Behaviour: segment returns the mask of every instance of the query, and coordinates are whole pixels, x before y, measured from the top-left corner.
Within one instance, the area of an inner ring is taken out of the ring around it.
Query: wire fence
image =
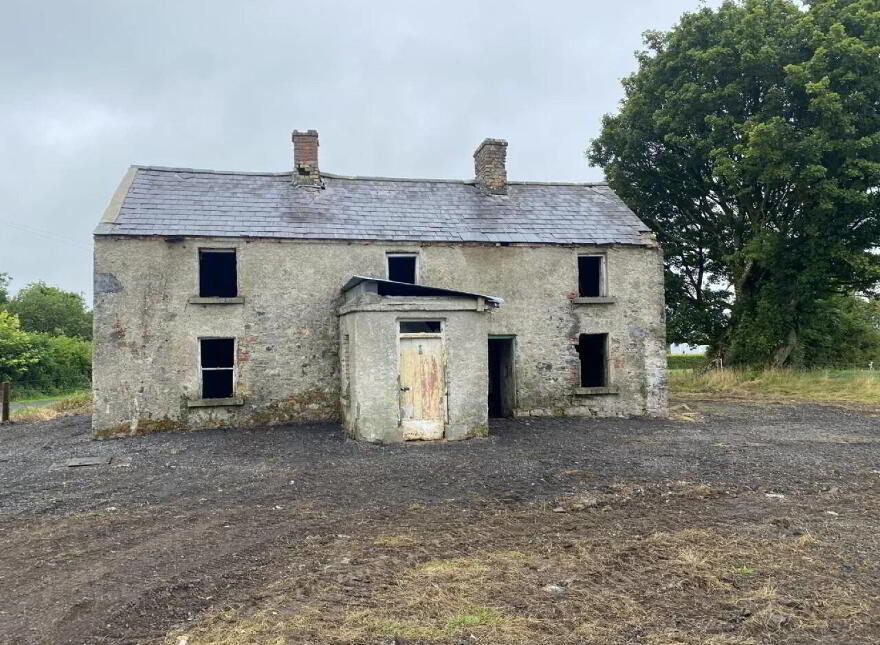
[[[4,379],[0,378],[0,381],[9,382],[9,396],[12,401],[26,400],[32,398],[60,396],[92,388],[91,379],[55,380],[50,378],[32,379]]]

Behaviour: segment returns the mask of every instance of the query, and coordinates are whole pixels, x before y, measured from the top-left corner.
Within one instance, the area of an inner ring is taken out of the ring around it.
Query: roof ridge
[[[335,179],[352,180],[375,181],[386,181],[422,183],[444,183],[469,184],[475,184],[475,179],[466,180],[462,179],[415,178],[374,176],[342,175],[322,171],[320,176]]]
[[[608,182],[557,182],[535,181],[508,181],[509,185],[543,186],[572,186],[587,187],[608,186]]]
[[[321,176],[326,178],[359,181],[378,181],[424,183],[451,183],[469,185],[474,185],[476,180],[472,179],[415,178],[376,176],[344,175],[322,171]],[[232,171],[178,167],[171,167],[134,164],[130,167],[140,170],[167,172],[181,172],[207,174],[281,177],[290,176],[293,172],[266,172]],[[585,187],[608,186],[608,182],[560,182],[538,181],[509,181],[508,185],[537,186],[576,186]]]
[[[180,167],[172,167],[134,164],[130,167],[140,170],[144,170],[166,172],[182,172],[206,174],[231,175],[260,176],[288,176],[292,174],[292,171],[284,172],[259,172],[237,171],[228,171],[208,169],[204,169]]]

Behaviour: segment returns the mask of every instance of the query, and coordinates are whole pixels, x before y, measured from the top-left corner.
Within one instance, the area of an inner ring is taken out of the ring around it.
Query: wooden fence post
[[[9,400],[10,396],[9,392],[10,386],[9,382],[3,382],[0,386],[0,399],[2,399],[2,413],[0,413],[0,422],[4,423],[9,422],[10,412],[10,405]]]

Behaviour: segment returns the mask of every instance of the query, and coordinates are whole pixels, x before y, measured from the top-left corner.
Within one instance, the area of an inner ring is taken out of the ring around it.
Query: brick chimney
[[[294,147],[294,165],[292,179],[294,184],[307,186],[321,186],[318,158],[319,139],[317,130],[298,131],[294,130],[292,134],[292,139]]]
[[[487,138],[479,146],[474,154],[476,184],[482,192],[492,194],[507,194],[506,151],[508,143],[504,140]]]

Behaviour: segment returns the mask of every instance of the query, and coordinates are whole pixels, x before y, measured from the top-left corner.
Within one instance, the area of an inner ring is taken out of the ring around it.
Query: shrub
[[[92,359],[93,346],[91,342],[76,338],[39,333],[29,334],[39,354],[39,361],[30,368],[19,386],[19,399],[24,391],[42,394],[51,394],[89,388],[91,381]]]
[[[16,316],[4,311],[0,310],[0,381],[13,381],[25,378],[28,373],[40,360],[39,352],[34,343],[31,335],[21,329],[19,320]]]
[[[9,380],[12,384],[12,396],[17,399],[40,395],[49,395],[90,388],[93,344],[83,339],[52,335],[45,333],[29,333],[21,329],[18,317],[5,311],[0,311],[0,381]]]

